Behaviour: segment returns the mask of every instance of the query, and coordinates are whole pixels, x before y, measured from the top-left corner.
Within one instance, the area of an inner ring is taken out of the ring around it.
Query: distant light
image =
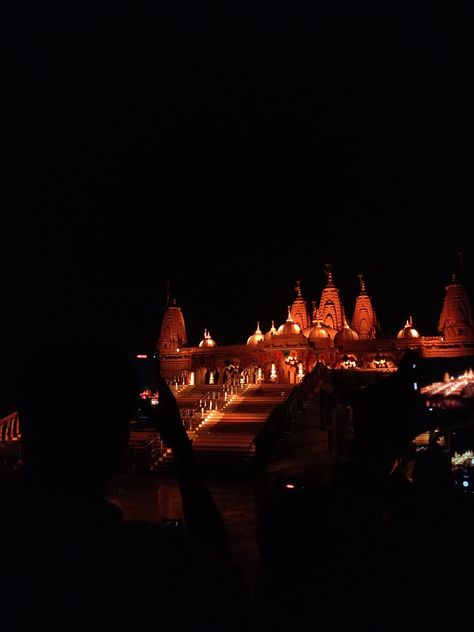
[[[418,390],[418,386],[417,382],[414,382],[413,385],[414,390],[416,391]]]
[[[295,485],[290,483],[287,483],[286,486],[287,489],[294,489],[295,487]]]
[[[413,364],[412,367],[414,370],[416,368],[416,364]]]
[[[159,404],[159,400],[158,398],[152,397],[150,401],[151,405],[153,406],[157,406]]]
[[[433,408],[431,407],[430,406],[428,410],[430,411],[433,411]]]
[[[469,482],[467,481],[463,481],[463,487],[467,488],[468,486],[469,488]]]
[[[141,359],[146,359],[148,358],[147,354],[138,354],[137,353],[136,358]]]
[[[180,352],[180,348],[177,348],[176,351],[179,352]]]

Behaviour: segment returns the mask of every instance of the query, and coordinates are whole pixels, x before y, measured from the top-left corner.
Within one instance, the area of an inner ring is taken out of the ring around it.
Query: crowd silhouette
[[[346,453],[340,456],[340,465],[330,480],[317,479],[307,470],[288,489],[284,479],[276,479],[274,488],[261,508],[258,526],[259,547],[264,571],[257,603],[262,623],[271,620],[272,629],[303,628],[308,620],[327,624],[331,630],[361,629],[367,632],[394,632],[400,630],[415,632],[469,629],[474,616],[472,593],[474,582],[472,563],[473,556],[474,503],[472,494],[455,487],[448,448],[433,440],[421,451],[406,450],[417,434],[427,429],[428,419],[413,383],[421,379],[417,355],[410,352],[402,360],[398,373],[352,395],[355,437]]]
[[[411,479],[388,466],[399,448],[409,442],[419,419],[419,402],[413,395],[413,357],[407,354],[398,374],[354,398],[356,441],[335,478],[289,488],[278,480],[258,509],[257,536],[261,569],[252,599],[234,560],[224,522],[197,464],[173,394],[158,373],[159,406],[148,406],[147,415],[165,443],[173,450],[184,515],[184,528],[124,520],[119,508],[104,499],[107,482],[116,474],[127,471],[130,422],[136,408],[139,386],[132,365],[118,353],[99,345],[80,345],[73,349],[57,346],[34,356],[22,381],[19,411],[22,435],[24,467],[0,486],[2,558],[0,572],[0,630],[7,632],[36,629],[109,631],[179,629],[205,631],[303,628],[306,624],[327,622],[334,631],[351,627],[373,632],[447,630],[468,625],[474,613],[471,599],[474,513],[471,497],[454,490],[448,456],[435,440],[415,459]]]
[[[245,627],[247,602],[246,591],[232,557],[227,533],[221,516],[197,465],[174,398],[165,381],[158,377],[160,404],[149,409],[150,418],[174,454],[184,514],[184,528],[125,521],[118,507],[104,500],[105,486],[113,475],[126,470],[130,422],[137,403],[138,385],[132,366],[120,354],[98,345],[82,345],[75,348],[57,347],[46,350],[32,358],[21,386],[20,417],[24,458],[24,472],[4,482],[0,493],[2,558],[0,573],[0,629],[5,632],[34,629],[57,630],[230,630]]]

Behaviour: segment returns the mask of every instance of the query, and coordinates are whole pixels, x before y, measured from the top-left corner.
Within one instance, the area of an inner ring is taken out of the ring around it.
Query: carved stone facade
[[[292,318],[294,322],[298,324],[301,330],[303,330],[310,326],[311,322],[309,315],[306,301],[303,299],[300,285],[300,281],[297,281],[297,284],[295,288],[297,295],[296,299],[293,301],[290,312]]]
[[[446,293],[438,327],[439,333],[447,340],[462,340],[474,336],[474,324],[472,317],[469,299],[463,286],[453,276],[452,283],[446,287]]]
[[[258,324],[256,332],[248,337],[247,344],[233,345],[204,345],[187,347],[184,319],[180,308],[173,304],[166,309],[157,346],[160,352],[163,375],[169,379],[179,374],[193,374],[193,384],[207,383],[211,372],[220,384],[237,371],[244,380],[286,383],[297,383],[304,375],[312,370],[318,361],[337,369],[359,369],[379,371],[394,371],[407,349],[416,349],[425,357],[448,357],[474,354],[474,328],[468,296],[461,284],[455,280],[447,287],[439,324],[439,336],[422,336],[414,328],[410,317],[396,338],[380,337],[378,321],[364,282],[360,276],[360,291],[356,300],[351,329],[348,324],[339,291],[335,284],[330,266],[326,266],[327,284],[322,291],[319,310],[313,309],[311,325],[306,304],[302,296],[299,281],[296,289],[297,297],[289,309],[288,318],[277,330],[272,323],[272,329],[263,335]]]
[[[366,293],[365,283],[362,275],[359,275],[360,287],[360,291],[357,297],[352,320],[352,328],[358,335],[360,340],[373,339],[377,336],[378,324],[375,312],[373,308],[370,296]]]
[[[319,306],[319,312],[323,325],[327,328],[330,335],[333,339],[338,330],[343,327],[344,319],[344,311],[340,295],[339,290],[334,283],[332,270],[330,265],[326,265],[325,270],[327,278],[327,284],[322,293]]]
[[[174,352],[187,346],[187,339],[184,318],[180,307],[176,306],[176,302],[173,300],[172,305],[168,306],[163,317],[161,328],[161,332],[157,347],[160,353],[165,353]]]

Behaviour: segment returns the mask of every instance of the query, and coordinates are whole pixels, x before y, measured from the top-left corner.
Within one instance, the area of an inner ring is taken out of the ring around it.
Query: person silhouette
[[[174,454],[183,508],[185,528],[181,529],[154,524],[125,521],[118,507],[104,500],[106,482],[115,474],[126,470],[130,424],[136,404],[138,385],[133,368],[119,353],[98,345],[83,345],[73,349],[63,346],[48,349],[32,358],[23,382],[19,408],[24,464],[23,472],[4,483],[0,491],[0,537],[4,546],[0,574],[0,629],[5,632],[28,629],[69,630],[101,630],[162,629],[213,630],[241,628],[246,592],[232,558],[227,533],[219,511],[199,470],[175,400],[164,379],[157,377],[159,388],[159,406],[148,409],[152,422]]]

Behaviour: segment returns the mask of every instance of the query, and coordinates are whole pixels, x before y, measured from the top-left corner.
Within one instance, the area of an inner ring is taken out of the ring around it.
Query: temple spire
[[[315,302],[313,302],[314,306],[312,324],[314,324],[320,326],[321,326],[321,320],[319,311],[320,310],[315,307]]]
[[[170,294],[169,281],[167,281],[167,297],[166,295],[167,306],[164,313],[161,325],[160,337],[158,341],[157,346],[161,353],[166,353],[173,352],[186,346],[187,344],[187,338],[184,318],[182,312],[175,299],[171,299]]]
[[[474,337],[474,325],[469,298],[464,287],[456,274],[453,274],[451,283],[446,288],[446,292],[438,326],[438,332],[447,339],[466,340],[472,340]]]
[[[366,288],[365,279],[363,274],[358,274],[360,289],[356,299],[352,320],[351,327],[358,335],[360,339],[372,339],[376,337],[378,326],[378,324],[374,308],[373,308],[371,299],[367,292]]]
[[[294,289],[296,293],[296,297],[292,303],[290,310],[292,321],[299,325],[299,327],[303,330],[309,326],[311,321],[308,311],[306,302],[303,297],[301,287],[301,281],[297,279]]]
[[[170,280],[167,280],[166,282],[167,286],[166,293],[166,307],[169,307],[169,303],[171,294],[170,291]]]
[[[332,265],[330,264],[325,264],[324,269],[324,271],[327,277],[327,287],[331,287],[334,286],[333,274],[332,269]]]
[[[325,264],[324,268],[324,272],[327,278],[327,283],[322,292],[319,304],[319,308],[323,326],[327,328],[331,336],[334,336],[336,331],[341,328],[343,324],[342,315],[343,307],[339,291],[334,282],[332,268],[331,264]]]

